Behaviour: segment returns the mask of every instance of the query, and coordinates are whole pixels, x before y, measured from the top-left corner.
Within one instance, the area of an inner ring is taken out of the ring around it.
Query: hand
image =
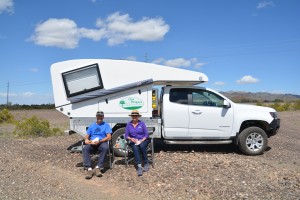
[[[133,139],[135,138],[130,138],[130,142],[131,140],[134,144],[135,143],[139,140]]]
[[[93,142],[91,140],[85,139],[85,144],[91,144]]]
[[[136,140],[135,145],[139,145],[142,141]]]
[[[97,141],[92,141],[91,145],[92,144],[93,145],[97,145],[101,142]]]

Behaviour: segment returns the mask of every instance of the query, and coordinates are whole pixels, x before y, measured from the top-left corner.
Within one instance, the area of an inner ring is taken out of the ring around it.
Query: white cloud
[[[80,36],[79,31],[75,22],[71,20],[67,19],[54,19],[52,18],[40,24],[38,24],[35,30],[35,35],[31,36],[30,40],[34,41],[36,44],[44,46],[52,46],[69,49],[76,48],[78,44]]]
[[[136,61],[137,60],[135,56],[130,56],[126,58],[125,59],[125,60],[134,61]]]
[[[166,60],[163,58],[158,58],[154,60],[153,59],[152,63],[157,64],[161,64]]]
[[[25,92],[23,93],[9,93],[8,97],[9,96],[10,97],[15,97],[26,98],[31,97],[35,95],[35,93],[29,92]],[[8,93],[0,93],[0,97],[7,97],[7,94]]]
[[[29,92],[23,92],[25,93],[21,93],[20,96],[23,97],[28,98],[29,97],[33,97],[31,96],[35,95],[35,93]]]
[[[29,70],[32,72],[38,72],[39,71],[38,68],[30,68]]]
[[[10,97],[14,97],[19,96],[15,93],[9,93],[8,97],[9,96]],[[0,93],[0,97],[7,97],[7,93]]]
[[[189,60],[182,58],[174,58],[176,59],[171,59],[164,62],[164,63],[166,66],[175,67],[187,67],[191,66],[191,62],[192,64],[191,60]]]
[[[258,9],[262,9],[275,6],[276,5],[272,2],[274,1],[261,1],[263,2],[259,2],[256,8]]]
[[[155,41],[162,40],[164,36],[170,29],[169,25],[165,24],[164,20],[160,17],[156,18],[148,18],[144,17],[141,21],[133,22],[133,21],[128,14],[121,15],[117,12],[110,15],[105,19],[103,21],[100,17],[97,21],[97,26],[105,31],[105,37],[108,41],[109,46],[115,45],[123,43],[128,40],[151,41]]]
[[[242,79],[235,81],[239,84],[250,84],[259,82],[259,80],[258,79],[253,77],[249,75],[247,75],[241,78]]]
[[[46,46],[52,46],[70,49],[76,48],[81,38],[88,38],[97,41],[104,39],[106,39],[109,46],[121,44],[129,40],[136,41],[155,41],[162,40],[170,28],[168,24],[165,23],[163,19],[159,17],[155,18],[143,18],[139,21],[134,22],[128,14],[121,15],[118,11],[110,15],[105,19],[97,18],[96,25],[96,29],[78,28],[75,21],[68,19],[49,19],[46,21],[37,25],[34,33],[30,39],[39,45]]]
[[[13,13],[13,7],[14,3],[13,0],[0,0],[0,14],[4,12],[11,13],[9,14]]]
[[[197,68],[199,68],[207,64],[208,63],[196,63],[194,67]]]
[[[152,63],[166,65],[166,66],[175,67],[187,67],[194,66],[196,68],[202,67],[204,65],[208,63],[199,63],[197,58],[186,59],[184,58],[176,58],[167,60],[163,58],[158,58],[154,60],[153,59]]]
[[[213,85],[222,86],[226,84],[227,83],[219,81],[214,83],[213,84]]]

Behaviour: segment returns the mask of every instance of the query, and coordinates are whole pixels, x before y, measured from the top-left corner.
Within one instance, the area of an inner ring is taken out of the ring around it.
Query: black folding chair
[[[108,158],[109,164],[109,169],[112,169],[113,156],[112,151],[112,143],[110,139],[109,141],[107,141],[109,147],[106,155],[106,161]],[[95,163],[96,162],[98,158],[100,153],[99,151],[95,151],[95,152],[91,154],[91,158],[93,163]],[[83,149],[85,145],[85,141],[83,140],[82,139],[81,147],[81,151],[83,154]],[[84,161],[83,159],[83,167],[85,166]]]
[[[148,141],[148,145],[146,150],[147,150],[148,159],[154,169],[154,144],[153,131],[149,131],[148,134],[149,136]],[[129,144],[129,142],[130,141],[126,140],[125,147],[124,149],[125,153],[124,161],[127,167],[130,162],[134,160],[134,157],[133,152]]]

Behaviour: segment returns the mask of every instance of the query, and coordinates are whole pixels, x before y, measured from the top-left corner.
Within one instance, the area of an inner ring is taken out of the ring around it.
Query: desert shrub
[[[293,110],[300,110],[300,100],[298,100],[294,102],[291,107]]]
[[[283,111],[287,111],[292,109],[292,104],[289,102],[285,103],[281,103],[275,102],[274,104],[270,104],[269,107],[271,107],[275,109],[275,110],[280,112]]]
[[[15,136],[23,138],[34,137],[44,136],[45,137],[57,135],[61,135],[63,133],[62,132],[59,128],[55,128],[51,129],[50,126],[49,121],[44,119],[38,119],[38,117],[36,116],[31,116],[33,117],[22,119],[24,120],[18,121],[16,122],[16,126],[14,131],[13,133]]]
[[[259,106],[265,106],[263,103],[259,102],[257,102],[256,105]]]
[[[291,109],[292,104],[290,102],[286,102],[288,103],[285,103],[281,105],[284,111],[287,111]]]
[[[0,124],[3,123],[13,123],[14,121],[14,116],[8,111],[10,110],[4,109],[1,111],[0,112]]]
[[[276,102],[274,104],[270,104],[269,107],[271,107],[275,109],[277,111],[282,112],[280,111],[285,111],[284,108],[280,103]]]

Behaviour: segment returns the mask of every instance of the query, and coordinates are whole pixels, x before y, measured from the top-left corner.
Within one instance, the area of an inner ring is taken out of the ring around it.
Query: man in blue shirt
[[[112,129],[111,128],[109,124],[103,121],[104,117],[104,113],[101,111],[96,112],[96,117],[97,121],[89,126],[88,131],[87,129],[87,134],[85,137],[85,144],[86,144],[83,149],[83,156],[84,166],[88,169],[87,174],[85,178],[87,179],[91,179],[95,173],[96,177],[101,177],[102,175],[104,164],[106,154],[108,150],[109,146],[107,141],[111,140]],[[96,152],[94,151],[99,151],[100,153],[97,165],[96,164],[95,170],[92,170],[91,153]]]

